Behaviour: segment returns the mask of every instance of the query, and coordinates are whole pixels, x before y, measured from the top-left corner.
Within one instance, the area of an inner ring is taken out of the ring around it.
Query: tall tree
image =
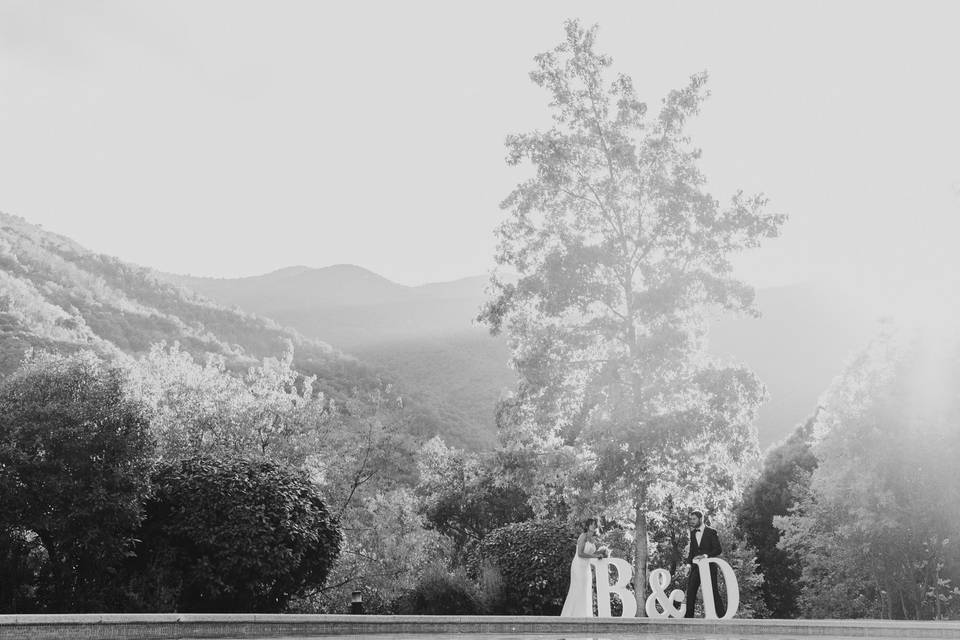
[[[799,427],[783,442],[767,453],[761,474],[750,484],[736,510],[737,523],[747,541],[756,548],[758,567],[763,574],[762,595],[765,604],[774,618],[792,618],[797,616],[801,569],[799,559],[778,546],[782,533],[774,524],[774,517],[788,515],[800,500],[805,486],[809,483],[810,475],[818,464],[812,450],[812,433],[816,418],[816,414]]]
[[[955,463],[960,453],[960,396],[956,393],[960,376],[960,342],[951,320],[948,331],[912,330],[890,325],[849,366],[824,395],[823,407],[814,426],[816,466],[798,509],[775,522],[783,531],[780,547],[802,559],[800,606],[804,615],[812,617],[887,617],[913,619],[955,618],[960,611],[960,545],[956,542],[960,524],[960,467]]]
[[[479,316],[495,333],[506,329],[520,380],[508,432],[501,434],[506,448],[535,461],[536,485],[566,486],[562,499],[578,513],[600,510],[635,526],[635,592],[639,603],[645,598],[647,569],[647,515],[662,497],[655,490],[658,470],[686,464],[701,476],[717,466],[729,467],[757,450],[751,422],[764,391],[758,380],[746,369],[713,365],[702,356],[708,308],[753,312],[753,289],[732,276],[731,256],[777,234],[785,216],[765,213],[766,199],[737,193],[724,208],[705,189],[706,180],[697,165],[700,154],[683,129],[706,98],[706,74],[694,75],[687,87],[669,93],[656,117],[650,119],[628,76],[607,77],[612,59],[595,51],[596,30],[570,20],[563,44],[538,56],[530,79],[551,93],[552,129],[507,137],[509,165],[530,161],[535,172],[501,203],[511,213],[498,229],[497,262],[518,278],[492,277],[493,298]]]
[[[126,368],[106,363],[87,351],[71,356],[39,356],[0,383],[0,529],[23,534],[21,548],[29,552],[32,541],[39,540],[47,554],[38,589],[45,609],[52,612],[108,610],[114,606],[115,571],[134,544],[134,531],[143,516],[143,501],[149,493],[154,446],[149,434],[150,414]]]

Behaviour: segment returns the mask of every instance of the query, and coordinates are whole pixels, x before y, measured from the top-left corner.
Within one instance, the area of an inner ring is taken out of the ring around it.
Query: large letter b
[[[611,617],[611,593],[616,593],[620,598],[622,605],[622,617],[636,617],[637,605],[634,593],[625,588],[630,584],[632,576],[632,568],[629,562],[620,558],[609,558],[596,563],[596,576],[598,612],[599,617]],[[609,578],[608,565],[613,565],[617,572],[617,579],[614,585],[609,585]]]

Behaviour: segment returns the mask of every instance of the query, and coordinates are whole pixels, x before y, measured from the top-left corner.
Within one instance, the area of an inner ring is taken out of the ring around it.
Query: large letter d
[[[736,576],[731,566],[725,561],[716,557],[709,557],[694,561],[699,570],[701,581],[705,618],[714,619],[718,618],[716,611],[715,600],[709,568],[710,563],[716,564],[723,575],[728,600],[726,612],[722,619],[731,619],[737,612],[739,605],[739,589]],[[691,608],[694,603],[690,602],[686,605]]]

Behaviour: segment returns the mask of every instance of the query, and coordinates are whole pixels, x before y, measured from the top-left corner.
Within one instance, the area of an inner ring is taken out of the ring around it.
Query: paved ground
[[[225,614],[87,614],[83,615],[0,616],[0,639],[7,640],[194,640],[332,639],[374,640],[428,638],[432,640],[625,640],[786,640],[801,637],[816,637],[822,640],[848,640],[852,638],[943,638],[960,639],[960,622],[924,622],[857,620],[688,620],[633,618],[585,618],[481,616],[360,616]]]

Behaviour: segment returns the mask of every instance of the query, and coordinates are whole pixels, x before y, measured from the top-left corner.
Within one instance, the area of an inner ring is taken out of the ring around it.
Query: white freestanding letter
[[[597,600],[599,617],[612,617],[611,610],[611,592],[619,595],[622,605],[622,617],[636,617],[637,606],[635,595],[625,588],[630,584],[632,576],[632,568],[629,562],[620,558],[599,559],[595,564],[596,572]],[[617,572],[617,580],[613,585],[609,585],[609,576],[608,565],[613,565]]]
[[[736,576],[731,566],[725,561],[716,557],[708,557],[694,561],[698,568],[700,574],[705,618],[712,619],[718,619],[709,568],[710,563],[716,564],[723,575],[728,601],[725,614],[722,619],[731,619],[737,612],[739,605],[739,589]],[[687,603],[687,606],[692,606],[692,603]]]
[[[651,591],[645,603],[645,610],[649,618],[683,617],[686,609],[684,603],[674,607],[674,602],[683,603],[684,593],[678,589],[674,589],[668,596],[665,591],[671,581],[670,571],[659,568],[650,572],[649,580]],[[656,605],[659,601],[662,611],[658,610]]]

